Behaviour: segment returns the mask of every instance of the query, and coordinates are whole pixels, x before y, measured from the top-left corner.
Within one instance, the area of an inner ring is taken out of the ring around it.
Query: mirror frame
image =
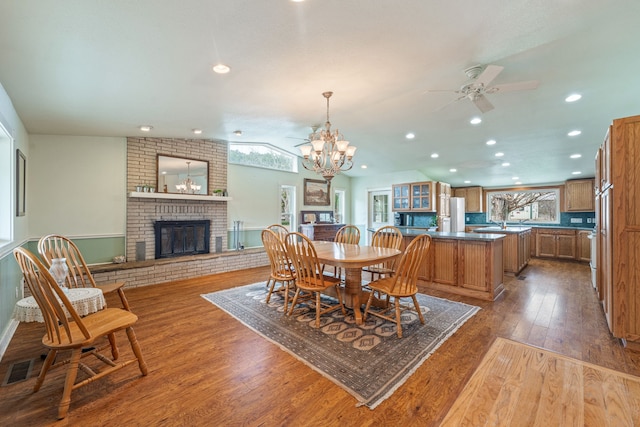
[[[195,195],[209,195],[210,191],[209,172],[209,161],[205,160],[182,157],[158,153],[156,163],[157,191],[172,194]],[[179,182],[187,176],[187,166],[186,162],[192,162],[190,166],[190,177],[203,175],[192,175],[194,170],[198,171],[200,169],[205,168],[206,171],[203,186],[198,193],[182,193],[177,190],[173,182],[167,183],[167,176],[176,176],[172,181]],[[174,164],[173,166],[165,164],[161,166],[161,158],[164,158]],[[185,167],[179,166],[180,160]],[[199,163],[194,168],[193,163]],[[173,173],[166,173],[168,172],[175,172]]]

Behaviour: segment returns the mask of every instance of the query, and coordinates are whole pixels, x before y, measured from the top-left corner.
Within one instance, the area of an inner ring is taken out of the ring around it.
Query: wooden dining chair
[[[285,242],[288,255],[295,269],[295,277],[296,291],[294,295],[290,310],[291,315],[298,301],[301,291],[306,291],[315,295],[316,320],[315,324],[317,329],[320,325],[320,316],[341,308],[342,313],[346,315],[346,311],[342,302],[342,296],[340,288],[340,279],[326,275],[322,271],[322,267],[319,262],[315,248],[312,241],[307,237],[301,233],[294,232],[287,235]],[[338,304],[329,304],[321,300],[321,293],[326,291],[333,287]]]
[[[284,313],[288,315],[289,305],[289,296],[295,287],[293,270],[286,249],[284,241],[273,231],[269,229],[264,229],[261,235],[264,247],[269,259],[271,268],[269,280],[267,282],[268,293],[266,299],[266,303],[269,303],[271,296],[274,292],[283,294],[284,298]],[[282,283],[279,289],[274,289],[277,282]]]
[[[372,302],[375,297],[373,291],[369,296],[363,316],[364,321],[369,313],[370,314],[392,322],[396,324],[398,337],[402,338],[401,312],[412,308],[408,306],[401,305],[401,298],[411,297],[413,301],[415,310],[419,317],[421,323],[424,324],[424,318],[422,314],[416,297],[418,272],[425,262],[431,243],[431,236],[424,234],[418,236],[412,240],[405,250],[398,264],[394,275],[385,277],[369,283],[369,287],[374,291],[382,295],[393,298],[394,305],[390,306],[388,298],[386,307],[379,311],[370,310]],[[395,309],[395,317],[387,314],[391,309]]]
[[[384,226],[375,231],[372,239],[371,246],[385,248],[400,249],[403,239],[402,233],[396,226]],[[395,259],[382,263],[369,266],[363,268],[363,271],[371,274],[372,281],[383,276],[389,276],[393,274],[396,261]]]
[[[89,268],[77,246],[68,238],[61,235],[53,234],[49,234],[41,238],[38,243],[38,252],[49,269],[54,258],[65,258],[68,267],[69,273],[67,277],[67,285],[69,288],[86,287],[93,287],[101,289],[105,295],[116,292],[118,294],[124,308],[130,311],[129,305],[123,289],[125,282],[119,282],[97,285]]]
[[[334,237],[334,242],[337,243],[353,244],[358,245],[360,240],[360,231],[357,226],[353,225],[345,225],[339,229]],[[341,268],[334,266],[334,271],[333,273],[334,277],[341,278],[342,272]],[[324,265],[323,270],[324,272]]]
[[[13,252],[24,276],[24,280],[42,312],[47,332],[42,339],[42,344],[47,348],[48,352],[34,387],[34,393],[39,390],[49,370],[63,366],[68,366],[61,400],[58,406],[58,420],[65,417],[70,405],[72,391],[129,365],[137,362],[142,375],[146,376],[148,372],[133,327],[138,318],[132,312],[117,308],[107,308],[84,317],[80,317],[61,288],[57,285],[55,280],[38,258],[28,250],[18,247]],[[94,347],[95,341],[105,336],[109,341],[115,342],[115,332],[126,331],[134,356],[128,360],[116,362],[117,356],[109,358]],[[108,366],[99,370],[80,361],[87,356],[93,356]],[[71,350],[70,358],[54,363],[59,351]],[[76,382],[79,368],[88,377]]]
[[[266,229],[270,230],[276,233],[277,236],[283,241],[288,233],[290,233],[288,229],[282,225],[278,224],[273,224],[269,226]]]

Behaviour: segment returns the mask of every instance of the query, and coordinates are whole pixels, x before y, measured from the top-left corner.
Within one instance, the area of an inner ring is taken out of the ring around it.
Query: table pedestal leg
[[[362,277],[362,272],[361,268],[345,268],[345,303],[348,307],[353,309],[356,324],[362,324],[363,321],[361,309]]]

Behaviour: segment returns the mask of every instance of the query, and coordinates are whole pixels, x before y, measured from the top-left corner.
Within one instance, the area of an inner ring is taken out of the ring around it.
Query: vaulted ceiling
[[[330,120],[358,149],[351,177],[414,170],[456,186],[472,185],[495,186],[550,183],[594,175],[594,155],[612,119],[640,113],[640,87],[637,76],[640,65],[640,3],[636,0],[401,0],[268,0],[135,0],[0,1],[0,80],[29,133],[62,135],[196,137],[245,142],[266,142],[295,153],[313,126],[324,124],[327,106],[321,92],[332,91]],[[462,95],[454,92],[469,80],[463,71],[472,66],[492,64],[504,68],[489,85],[538,80],[537,89],[485,95],[495,108],[482,114],[469,98],[451,102]],[[211,67],[220,62],[232,67],[228,74],[215,74]],[[566,104],[566,96],[580,92],[582,100]],[[483,119],[479,126],[468,123],[475,115]],[[150,133],[140,132],[139,125],[154,126]],[[566,136],[571,130],[581,130],[580,136]],[[191,133],[194,127],[204,131],[199,137]],[[404,138],[411,131],[415,139]],[[485,145],[492,138],[496,145]]]

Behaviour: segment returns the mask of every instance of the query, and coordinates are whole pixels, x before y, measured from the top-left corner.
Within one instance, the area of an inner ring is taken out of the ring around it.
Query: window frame
[[[228,160],[229,164],[235,164],[243,166],[253,167],[284,172],[298,173],[298,156],[290,153],[271,144],[267,143],[245,142],[229,142],[228,147],[229,151]],[[250,149],[253,147],[265,149],[265,148],[283,157],[291,159],[291,170],[276,168],[263,165],[258,165],[250,163],[235,161],[231,159],[231,151],[233,151],[233,147],[246,147]]]
[[[514,187],[495,189],[486,189],[485,201],[486,205],[486,219],[489,223],[497,221],[492,218],[493,204],[492,197],[497,194],[530,193],[555,193],[555,219],[550,221],[529,218],[519,219],[511,219],[507,218],[506,223],[520,223],[525,222],[550,225],[558,225],[561,223],[562,192],[560,186],[551,186],[549,187],[528,187],[524,188],[520,187]]]

